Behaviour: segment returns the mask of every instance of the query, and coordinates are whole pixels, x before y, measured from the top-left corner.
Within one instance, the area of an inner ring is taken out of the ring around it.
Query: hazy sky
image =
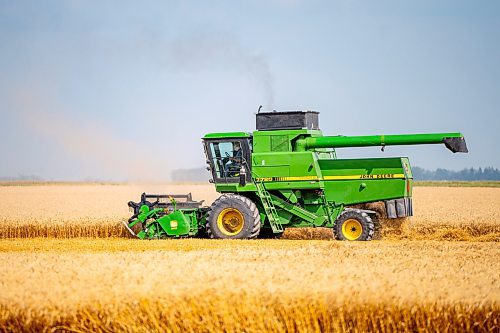
[[[261,103],[265,109],[306,109],[320,111],[320,126],[325,134],[357,135],[462,131],[466,137],[470,154],[453,154],[442,146],[388,147],[383,154],[378,148],[344,149],[338,151],[339,157],[372,156],[409,156],[413,165],[429,168],[500,167],[500,1],[285,1],[34,1],[0,0],[0,176],[35,174],[48,179],[82,179],[88,177],[105,179],[168,178],[171,169],[204,167],[204,157],[200,139],[206,132],[254,130],[254,114]]]

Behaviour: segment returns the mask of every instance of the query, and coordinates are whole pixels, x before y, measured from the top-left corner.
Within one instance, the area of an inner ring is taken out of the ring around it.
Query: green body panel
[[[167,212],[163,209],[157,208],[151,210],[146,204],[140,207],[140,213],[135,220],[128,224],[129,229],[133,227],[138,223],[142,223],[143,229],[135,235],[141,239],[152,239],[170,237],[197,236],[200,224],[204,223],[204,214],[197,209],[191,209],[179,210],[174,207],[173,212]]]
[[[292,151],[294,142],[297,139],[304,136],[322,136],[322,132],[318,130],[311,130],[302,129],[298,130],[285,130],[263,131],[253,131],[253,142],[254,152],[275,152]]]
[[[188,235],[190,230],[190,222],[188,219],[181,211],[178,210],[162,217],[157,220],[159,224],[168,236],[179,236]]]
[[[355,204],[400,198],[408,196],[406,189],[408,178],[404,171],[403,158],[382,158],[378,159],[355,159],[319,160],[324,180],[324,190],[328,201],[337,204],[351,205]]]

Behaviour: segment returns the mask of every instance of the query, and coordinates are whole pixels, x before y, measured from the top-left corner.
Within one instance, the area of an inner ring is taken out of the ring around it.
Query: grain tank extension
[[[263,112],[256,115],[256,129],[253,133],[239,132],[213,133],[203,136],[203,142],[208,169],[212,175],[211,181],[221,195],[210,207],[202,207],[202,203],[189,200],[179,204],[175,198],[164,195],[144,195],[139,203],[128,203],[135,213],[126,226],[135,234],[131,227],[140,224],[139,238],[154,238],[195,236],[217,238],[259,238],[279,237],[287,227],[332,227],[335,238],[341,240],[371,240],[378,222],[376,212],[351,207],[374,202],[382,202],[388,219],[413,216],[412,195],[412,184],[413,178],[409,161],[407,157],[348,159],[338,159],[335,148],[346,148],[399,145],[442,144],[452,152],[467,152],[466,141],[461,133],[448,133],[354,136],[324,136],[319,128],[319,113],[311,111],[294,111],[289,112]]]

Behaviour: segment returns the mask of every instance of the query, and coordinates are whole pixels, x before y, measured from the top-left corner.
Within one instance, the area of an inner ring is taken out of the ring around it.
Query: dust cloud
[[[22,122],[37,134],[48,139],[66,152],[72,155],[87,169],[89,174],[102,174],[114,180],[147,181],[165,179],[168,174],[167,167],[164,160],[157,158],[144,147],[137,143],[115,134],[109,129],[103,128],[96,118],[94,121],[84,121],[71,116],[71,112],[60,105],[48,94],[41,94],[43,88],[38,89],[29,89],[18,92],[13,96],[15,115]]]
[[[130,132],[120,132],[119,125],[115,128],[106,128],[106,117],[96,114],[95,110],[88,110],[93,116],[86,116],[80,105],[76,106],[74,101],[68,100],[62,95],[64,67],[49,62],[46,67],[52,70],[48,73],[41,69],[30,72],[19,80],[21,83],[9,89],[9,111],[25,127],[34,134],[33,139],[40,138],[48,141],[67,155],[69,166],[76,169],[69,173],[84,178],[137,181],[169,180],[170,172],[179,165],[170,165],[167,153],[159,154],[153,147],[131,138]],[[120,66],[127,64],[133,67],[135,59],[126,50],[131,47],[141,54],[142,59],[148,61],[148,66],[136,63],[138,70],[151,69],[160,72],[184,76],[188,79],[192,78],[192,74],[201,74],[205,77],[218,76],[236,77],[255,84],[255,89],[264,99],[255,103],[269,109],[274,108],[274,80],[269,60],[266,56],[243,46],[238,39],[226,32],[199,32],[185,33],[181,36],[162,37],[147,33],[124,44],[116,44],[108,54],[112,58],[122,57],[123,63],[119,62]],[[142,115],[157,119],[164,116],[145,106]],[[179,95],[164,101],[174,105],[183,99]],[[59,170],[55,164],[49,167],[54,170]],[[165,83],[175,85],[175,82],[166,81]],[[172,76],[165,75],[170,81]],[[221,92],[222,99],[226,92]],[[170,152],[176,153],[169,147]]]

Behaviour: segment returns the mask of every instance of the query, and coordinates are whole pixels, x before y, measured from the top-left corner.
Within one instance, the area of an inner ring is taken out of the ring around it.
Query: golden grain
[[[210,185],[93,185],[0,186],[0,331],[38,331],[109,332],[124,331],[211,332],[215,331],[234,332],[346,332],[382,331],[387,332],[494,332],[500,329],[500,188],[414,188],[415,216],[410,220],[385,222],[384,240],[369,242],[334,242],[330,229],[287,229],[286,238],[323,240],[264,240],[242,241],[193,239],[154,241],[131,240],[119,222],[130,216],[125,203],[137,199],[142,191],[161,193],[183,193],[191,191],[196,199],[206,199],[209,205],[218,195]]]
[[[76,330],[113,331],[125,329],[131,331],[165,330],[174,332],[193,331],[236,331],[259,332],[264,330],[277,332],[294,331],[326,331],[351,329],[355,331],[382,330],[389,332],[423,330],[427,327],[434,331],[460,331],[473,328],[477,331],[487,331],[498,327],[500,293],[499,264],[500,246],[494,243],[416,241],[354,242],[269,240],[249,241],[217,241],[193,239],[145,242],[119,239],[29,240],[0,240],[0,260],[4,266],[0,274],[2,289],[0,297],[0,325],[16,329],[40,330],[63,326]]]

